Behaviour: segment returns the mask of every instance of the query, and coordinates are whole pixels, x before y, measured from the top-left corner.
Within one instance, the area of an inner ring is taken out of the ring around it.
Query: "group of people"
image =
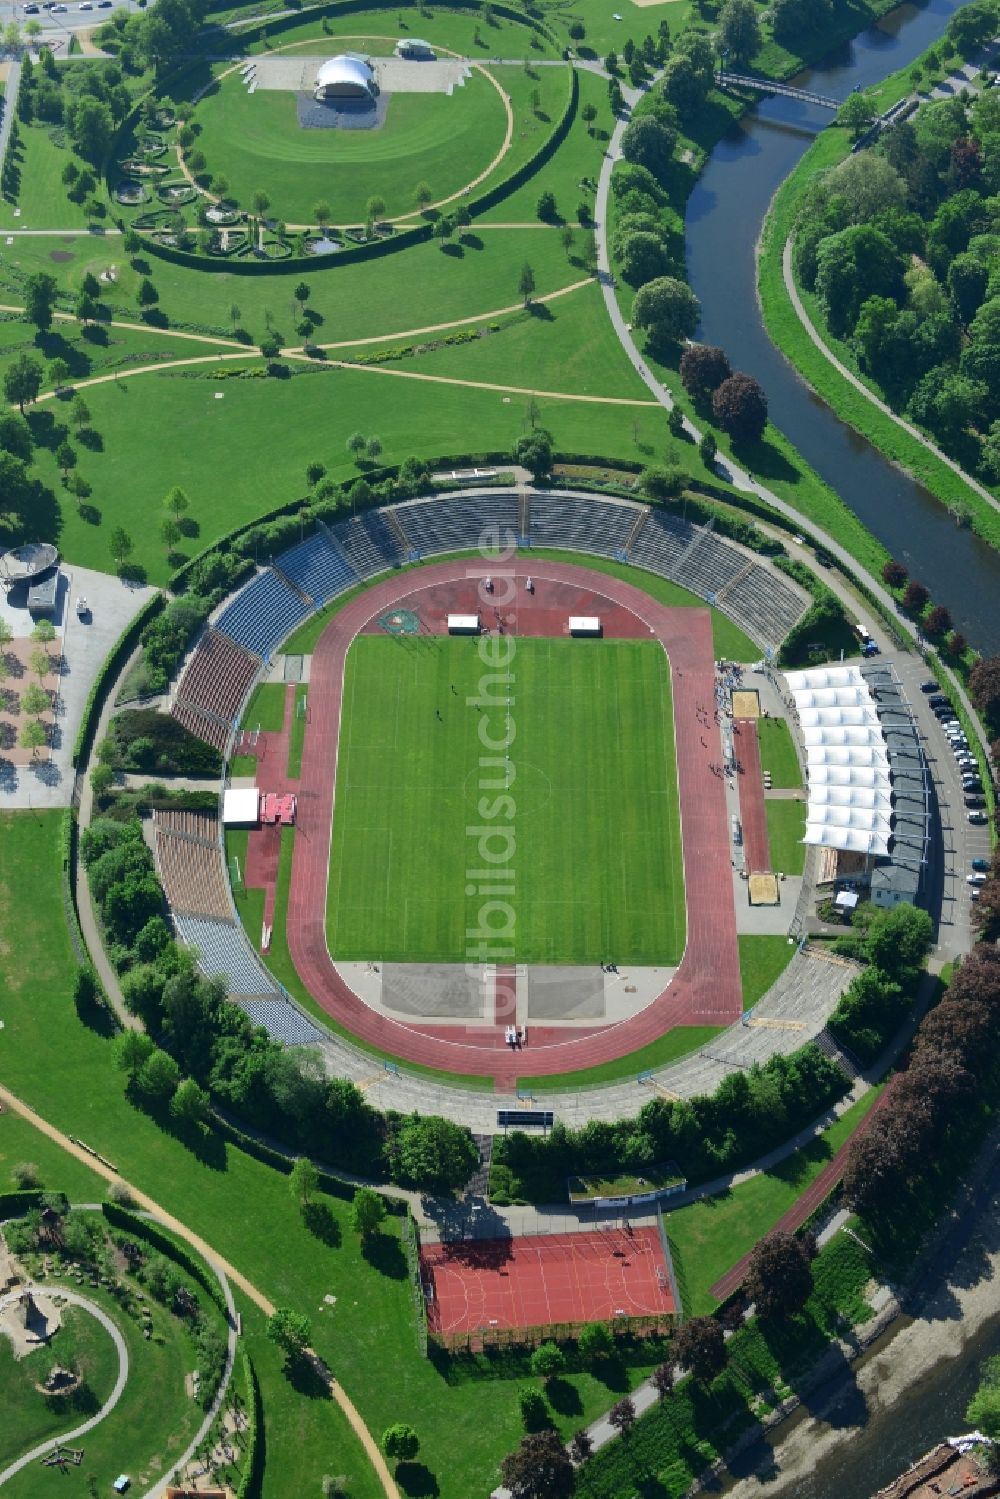
[[[526,1045],[527,1034],[526,1029],[523,1025],[519,1028],[515,1025],[508,1025],[505,1029],[505,1040],[507,1045],[514,1049],[520,1049]]]

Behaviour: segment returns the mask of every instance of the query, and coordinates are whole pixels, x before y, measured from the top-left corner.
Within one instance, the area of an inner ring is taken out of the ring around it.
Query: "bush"
[[[160,772],[168,774],[215,777],[221,773],[222,757],[218,751],[192,734],[175,719],[155,709],[139,709],[121,712],[111,720],[108,737],[101,749],[101,761],[118,769]]]

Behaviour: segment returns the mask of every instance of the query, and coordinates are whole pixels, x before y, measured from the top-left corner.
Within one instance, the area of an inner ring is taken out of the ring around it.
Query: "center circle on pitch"
[[[462,797],[470,807],[481,797],[490,800],[504,794],[510,795],[515,803],[515,815],[519,820],[537,814],[551,800],[553,792],[551,780],[545,772],[529,762],[519,761],[515,753],[509,756],[509,763],[513,771],[513,778],[506,787],[501,785],[501,768],[493,765],[472,768],[463,780]]]

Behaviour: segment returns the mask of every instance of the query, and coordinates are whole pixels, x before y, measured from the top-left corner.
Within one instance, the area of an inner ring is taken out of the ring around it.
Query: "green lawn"
[[[804,868],[805,848],[801,841],[805,830],[807,804],[803,801],[767,798],[765,804],[772,869],[792,875],[802,874]]]
[[[753,1177],[726,1192],[665,1213],[664,1217],[680,1287],[687,1315],[707,1314],[717,1305],[708,1291],[790,1208],[849,1137],[876,1100],[879,1089],[871,1090],[808,1146],[800,1150],[772,1170]]]
[[[288,753],[287,774],[291,777],[298,777],[301,772],[301,761],[307,718],[308,683],[301,683],[296,687]]]
[[[470,706],[466,699],[496,692],[476,642],[453,639],[399,640],[361,635],[351,648],[346,674],[328,900],[328,942],[337,957],[458,962],[470,957],[467,931],[476,929],[483,897],[466,891],[467,871],[491,863],[514,869],[510,942],[518,961],[588,963],[614,956],[621,962],[677,962],[683,950],[685,923],[669,674],[663,651],[651,643],[518,640],[512,664],[512,808],[491,805],[489,765],[476,772],[485,739],[503,737],[502,711]],[[498,853],[503,838],[483,843],[478,830],[492,825],[513,835],[510,855]]]
[[[118,1371],[118,1357],[108,1332],[85,1309],[69,1306],[63,1310],[62,1324],[47,1347],[36,1347],[22,1360],[15,1359],[10,1339],[0,1335],[0,1402],[5,1416],[0,1429],[0,1468],[7,1465],[37,1444],[81,1424],[103,1404],[112,1391]],[[56,1362],[82,1376],[84,1386],[74,1394],[61,1399],[48,1398],[34,1387],[43,1382]]]
[[[744,1011],[752,1007],[774,984],[788,965],[796,950],[796,944],[784,936],[740,935],[738,940]]]
[[[426,180],[436,200],[452,196],[488,168],[505,140],[506,116],[502,97],[488,80],[476,72],[449,96],[443,94],[397,93],[389,101],[385,122],[380,129],[305,129],[298,123],[296,93],[262,88],[250,95],[238,72],[230,74],[198,104],[194,118],[203,127],[197,145],[206,157],[208,173],[226,175],[234,198],[246,207],[257,190],[268,193],[275,215],[288,223],[314,224],[314,204],[323,197],[332,205],[334,223],[363,223],[367,199],[376,193],[385,200],[389,217],[414,211],[416,185]]]
[[[771,773],[772,789],[793,789],[802,786],[802,777],[797,754],[787,722],[779,718],[769,717],[756,720],[762,769]]]
[[[82,204],[71,202],[60,174],[68,162],[74,158],[68,146],[55,144],[63,134],[62,129],[43,122],[26,125],[19,121],[20,143],[10,156],[18,171],[18,190],[12,203],[0,198],[0,229],[83,228],[89,223]],[[62,249],[58,241],[50,242],[50,248]],[[109,217],[97,222],[109,224]],[[20,215],[15,217],[15,208],[20,208]],[[96,194],[102,196],[99,185]]]
[[[249,700],[243,713],[240,726],[245,729],[257,728],[267,732],[280,732],[284,725],[285,697],[285,685],[280,682],[262,682],[256,687]]]

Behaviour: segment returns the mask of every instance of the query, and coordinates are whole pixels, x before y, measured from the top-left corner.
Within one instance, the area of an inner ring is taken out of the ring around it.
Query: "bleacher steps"
[[[412,544],[406,533],[396,507],[392,506],[383,509],[382,514],[388,527],[393,534],[404,558],[408,558],[413,549]]]
[[[814,1042],[823,1054],[838,1064],[850,1081],[856,1080],[861,1074],[862,1069],[860,1063],[847,1051],[839,1044],[828,1028],[824,1027],[814,1038]]]
[[[531,525],[530,506],[530,493],[526,488],[518,489],[518,534],[523,544],[530,545],[530,529]]]
[[[272,561],[271,570],[286,587],[303,602],[307,609],[311,610],[316,607],[315,602],[312,597],[282,570],[277,563]]]
[[[644,506],[639,508],[633,525],[625,541],[623,549],[626,560],[629,556],[632,548],[639,535],[649,519],[649,506]]]
[[[718,602],[724,599],[727,591],[735,587],[748,577],[756,564],[755,559],[751,558],[743,569],[719,589],[716,596]]]

